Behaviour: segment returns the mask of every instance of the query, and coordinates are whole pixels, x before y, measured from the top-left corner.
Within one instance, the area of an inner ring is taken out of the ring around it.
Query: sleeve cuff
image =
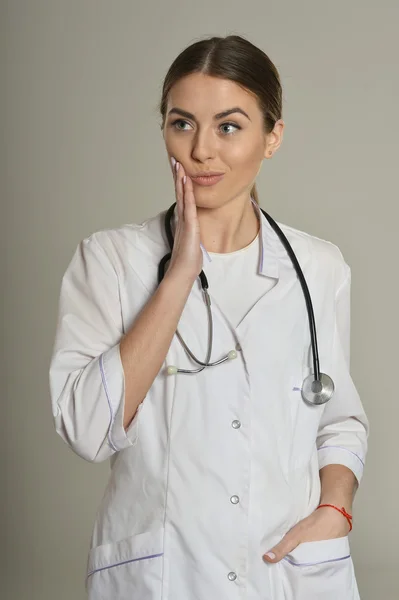
[[[128,447],[133,446],[137,443],[138,437],[139,414],[143,405],[140,404],[132,421],[127,430],[124,429],[123,422],[125,398],[125,385],[124,372],[120,354],[120,344],[118,343],[101,355],[99,365],[103,385],[110,411],[111,419],[108,435],[108,439],[111,446],[115,451],[119,451]]]
[[[318,454],[319,470],[325,466],[332,464],[341,464],[352,470],[356,477],[359,484],[362,478],[364,469],[364,461],[353,451],[341,446],[327,446],[321,446],[318,450]]]

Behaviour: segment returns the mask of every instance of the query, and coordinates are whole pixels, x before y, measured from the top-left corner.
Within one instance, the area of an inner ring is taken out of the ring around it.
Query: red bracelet
[[[341,509],[334,505],[330,504],[320,504],[317,508],[316,510],[321,507],[331,507],[335,509],[345,516],[349,523],[350,527],[350,532],[352,529],[352,523],[351,521],[353,517],[348,513],[345,510],[343,506]]]

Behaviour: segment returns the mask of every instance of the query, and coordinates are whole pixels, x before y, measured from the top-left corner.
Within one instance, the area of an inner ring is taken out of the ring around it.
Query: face
[[[195,73],[181,79],[172,88],[169,94],[163,134],[169,159],[173,157],[182,164],[187,175],[192,176],[201,171],[214,171],[224,173],[224,177],[216,184],[209,186],[201,186],[193,181],[196,204],[203,207],[220,206],[230,199],[240,197],[249,200],[249,195],[264,158],[270,158],[269,152],[275,153],[281,143],[284,124],[282,120],[277,122],[272,132],[266,135],[263,128],[263,116],[253,95],[232,81]],[[217,115],[233,108],[237,110],[227,115]]]

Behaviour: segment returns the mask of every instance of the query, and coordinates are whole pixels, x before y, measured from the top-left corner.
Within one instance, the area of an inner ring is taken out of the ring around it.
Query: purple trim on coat
[[[285,557],[282,558],[291,564],[291,565],[299,567],[317,565],[331,562],[335,562],[347,559],[352,555],[348,555],[343,557],[338,558],[330,559],[323,561],[307,563],[297,563]]]
[[[317,449],[320,450],[327,448],[337,448],[346,450],[346,451],[351,453],[361,462],[363,467],[365,466],[365,464],[363,460],[354,452],[350,450],[345,447],[336,445],[328,445],[326,446],[321,446],[321,447]],[[294,391],[301,391],[301,388],[295,386],[291,389]]]
[[[317,449],[320,450],[327,448],[337,448],[346,450],[346,451],[351,453],[358,458],[361,463],[363,463],[362,464],[364,468],[365,464],[363,461],[357,454],[350,450],[345,447],[340,446],[336,445],[328,445],[326,446],[321,446],[321,447]]]
[[[99,360],[99,366],[103,385],[107,399],[109,407],[111,419],[108,433],[108,437],[109,443],[113,450],[117,452],[118,450],[112,441],[110,432],[114,419],[114,417],[110,400],[106,378],[104,369],[103,360],[103,354],[101,354]]]
[[[117,563],[116,563],[99,568],[89,572],[86,577],[88,577],[92,575],[97,572],[108,569],[113,567],[118,566],[132,562],[135,562],[140,561],[145,559],[149,559],[157,557],[160,557],[164,554],[163,553],[157,554],[140,557],[135,559],[131,559]]]

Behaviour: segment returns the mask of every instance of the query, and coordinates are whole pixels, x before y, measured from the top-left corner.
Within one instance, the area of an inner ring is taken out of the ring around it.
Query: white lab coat
[[[275,545],[291,527],[314,511],[320,500],[319,468],[332,463],[347,465],[361,481],[367,448],[369,424],[349,371],[350,317],[350,270],[337,246],[280,223],[301,264],[312,297],[317,327],[321,370],[334,378],[336,391],[329,403],[311,408],[301,400],[300,386],[312,369],[308,320],[302,289],[286,251],[261,212],[261,252],[258,272],[278,280],[234,329],[211,294],[214,325],[213,361],[237,347],[237,358],[193,375],[166,375],[167,365],[196,369],[175,335],[164,364],[126,432],[123,427],[124,377],[118,343],[156,289],[158,262],[169,250],[163,228],[163,212],[143,222],[95,232],[79,244],[62,280],[57,331],[50,369],[50,386],[56,431],[75,453],[88,461],[99,462],[111,458],[111,474],[96,515],[88,556],[86,588],[91,600],[359,600],[348,537],[303,543],[277,564],[266,564],[261,556]],[[207,315],[199,280],[195,280],[177,329],[196,356],[205,358],[207,349]]]

